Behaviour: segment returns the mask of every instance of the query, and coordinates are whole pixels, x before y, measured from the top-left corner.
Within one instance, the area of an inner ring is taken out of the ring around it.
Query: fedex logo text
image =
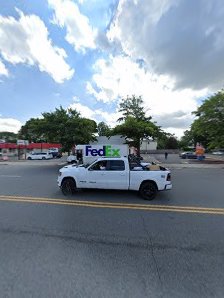
[[[112,148],[112,146],[110,145],[104,146],[100,149],[95,149],[90,145],[88,146],[86,146],[85,155],[86,156],[99,156],[104,157],[102,156],[109,157],[120,157],[120,149],[118,148]]]

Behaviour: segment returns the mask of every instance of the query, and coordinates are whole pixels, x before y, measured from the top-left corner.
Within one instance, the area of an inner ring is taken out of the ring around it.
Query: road
[[[174,190],[159,194],[156,200],[149,202],[141,200],[136,193],[112,191],[91,191],[79,192],[74,196],[65,198],[57,188],[56,182],[57,172],[61,166],[54,162],[24,163],[0,164],[0,291],[2,297],[223,297],[224,293],[224,197],[223,182],[224,172],[223,168],[177,168],[172,171]]]

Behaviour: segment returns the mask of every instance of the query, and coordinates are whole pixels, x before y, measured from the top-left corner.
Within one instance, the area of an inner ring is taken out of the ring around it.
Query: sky
[[[103,121],[113,128],[119,116],[118,110],[121,99],[131,95],[142,96],[146,113],[166,131],[175,134],[178,138],[188,129],[194,119],[192,114],[203,101],[223,87],[224,75],[224,6],[222,0],[87,0],[40,0],[36,1],[18,0],[0,0],[0,131],[17,132],[28,119],[40,117],[43,112],[52,112],[59,107],[76,109],[84,117],[94,119],[97,123]]]

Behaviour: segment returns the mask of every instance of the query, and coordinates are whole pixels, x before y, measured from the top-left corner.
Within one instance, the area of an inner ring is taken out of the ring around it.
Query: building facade
[[[31,143],[27,145],[21,145],[14,143],[0,143],[0,159],[11,159],[15,158],[20,159],[26,159],[26,155],[31,152],[46,152],[51,148],[56,148],[61,149],[61,144],[49,143]]]

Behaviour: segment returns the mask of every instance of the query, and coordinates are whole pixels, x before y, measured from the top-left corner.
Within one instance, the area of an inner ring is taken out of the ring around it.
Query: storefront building
[[[31,143],[27,145],[21,145],[14,143],[0,143],[0,159],[10,159],[14,158],[21,159],[26,159],[26,155],[31,152],[46,152],[50,149],[52,148],[56,148],[61,149],[61,144],[55,143]]]

